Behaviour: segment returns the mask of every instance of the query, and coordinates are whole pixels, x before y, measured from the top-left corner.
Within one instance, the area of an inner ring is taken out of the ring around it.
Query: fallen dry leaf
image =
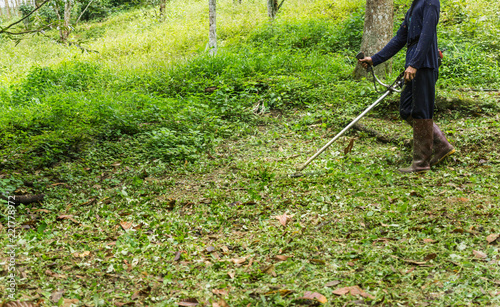
[[[225,300],[221,299],[216,303],[213,303],[217,305],[215,306],[224,307],[229,307],[229,306],[226,302]]]
[[[137,299],[141,297],[146,297],[150,294],[151,290],[151,288],[152,287],[148,286],[144,288],[135,292],[132,296],[131,299],[133,300]],[[144,272],[143,273],[144,275]]]
[[[473,250],[473,253],[475,257],[479,259],[483,259],[487,258],[487,255],[484,253],[480,251]]]
[[[179,261],[181,257],[181,252],[179,251],[177,252],[176,253],[174,259],[174,261]]]
[[[63,299],[62,307],[69,307],[73,305],[78,305],[79,301],[78,299]]]
[[[354,140],[357,138],[352,138],[350,141],[350,142],[346,148],[344,150],[344,155],[346,155],[352,151],[354,143]]]
[[[182,306],[196,306],[200,303],[194,298],[187,298],[177,303],[177,305]]]
[[[423,266],[427,264],[427,262],[426,261],[418,262],[420,261],[407,260],[403,260],[404,262],[420,266]]]
[[[321,265],[325,265],[326,263],[326,261],[319,259],[310,259],[310,262],[314,264]]]
[[[423,242],[426,243],[435,243],[438,241],[431,239],[423,239]]]
[[[283,226],[286,227],[287,222],[294,216],[292,215],[287,215],[286,213],[280,216],[274,216],[275,219],[278,219]]]
[[[497,241],[497,240],[500,236],[500,234],[490,234],[486,239],[489,244],[491,244],[496,241]]]
[[[230,278],[230,279],[234,279],[235,275],[235,273],[233,272],[229,272],[227,273]]]
[[[429,261],[435,259],[437,256],[437,254],[433,253],[426,255],[424,259],[424,261]]]
[[[228,294],[227,290],[221,289],[212,289],[212,293],[216,295],[227,296]]]
[[[85,251],[81,253],[76,252],[72,254],[75,258],[83,258],[90,255],[90,251]]]
[[[299,298],[300,299],[314,300],[324,304],[324,303],[328,302],[327,301],[326,297],[319,293],[315,292],[306,291],[304,294],[304,296]]]
[[[75,223],[78,224],[80,224],[77,220],[73,218],[75,216],[73,215],[61,215],[57,217],[58,220],[62,220],[66,219],[70,220]]]
[[[279,261],[286,261],[287,259],[293,257],[291,256],[279,255],[275,255],[274,258],[275,259]]]
[[[352,287],[348,287],[340,288],[332,292],[333,294],[341,296],[349,293],[350,294],[354,296],[357,295],[361,295],[361,296],[366,298],[375,299],[375,297],[365,292],[358,286],[350,286]]]
[[[46,270],[45,273],[46,275],[56,278],[66,279],[67,277],[67,275],[66,275],[55,273],[49,270]]]
[[[325,284],[325,287],[332,287],[337,285],[341,283],[340,281],[336,280],[332,281],[331,281]]]
[[[61,183],[56,183],[50,185],[53,186],[66,185],[67,187],[67,183],[59,182]]]
[[[132,222],[121,221],[120,224],[121,227],[125,230],[127,230],[131,228],[132,226]]]
[[[63,290],[58,290],[60,291],[55,291],[51,294],[50,299],[53,303],[57,303],[62,297],[62,295],[63,295],[65,291]]]
[[[266,274],[272,275],[272,276],[276,277],[277,275],[274,269],[275,269],[274,265],[270,264],[272,265],[265,266],[260,269],[261,271],[262,272]]]
[[[243,257],[245,258],[233,259],[229,260],[235,264],[239,265],[242,264],[247,261],[247,257]]]
[[[29,302],[13,301],[11,302],[7,302],[0,306],[5,307],[38,307],[39,305],[32,302]]]
[[[292,290],[284,289],[280,289],[282,290],[277,290],[269,291],[263,294],[265,295],[269,295],[280,294],[280,296],[284,297],[294,292]]]
[[[50,213],[50,211],[46,209],[38,209],[33,211],[34,213],[39,212]]]

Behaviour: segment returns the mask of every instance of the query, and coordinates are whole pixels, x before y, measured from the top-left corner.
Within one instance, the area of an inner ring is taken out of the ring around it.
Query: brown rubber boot
[[[407,168],[399,169],[400,172],[405,173],[416,173],[425,172],[430,170],[430,160],[432,155],[433,143],[433,119],[413,119],[413,138],[414,142],[413,147],[413,161],[411,166]]]
[[[434,154],[430,161],[430,165],[433,166],[443,161],[447,157],[456,152],[452,145],[448,142],[444,134],[434,122],[433,127],[433,140]]]

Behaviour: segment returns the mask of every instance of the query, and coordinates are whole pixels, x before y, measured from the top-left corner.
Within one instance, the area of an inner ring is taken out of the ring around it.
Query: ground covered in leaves
[[[299,176],[292,176],[297,166],[335,135],[337,130],[310,120],[312,114],[303,109],[260,114],[249,130],[222,143],[196,162],[165,164],[159,160],[143,161],[132,154],[136,140],[127,136],[88,151],[84,158],[32,172],[2,174],[2,182],[16,188],[15,194],[46,194],[44,202],[17,206],[15,227],[19,240],[16,244],[17,300],[37,302],[43,306],[204,306],[296,306],[320,304],[335,306],[369,305],[400,306],[500,305],[499,206],[500,158],[497,146],[500,132],[498,115],[494,113],[446,109],[438,111],[436,120],[457,148],[457,153],[425,175],[401,175],[396,170],[410,162],[410,149],[403,143],[381,143],[366,133],[353,131],[341,139]],[[395,139],[408,139],[412,133],[397,118],[397,109],[390,103],[369,116],[363,124]],[[8,226],[3,218],[0,232],[2,256],[0,293],[7,293],[8,255]],[[493,93],[473,93],[475,101],[498,101],[500,95]]]

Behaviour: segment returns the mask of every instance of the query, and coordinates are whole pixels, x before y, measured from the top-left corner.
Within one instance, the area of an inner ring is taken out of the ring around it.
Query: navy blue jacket
[[[415,0],[415,5],[410,19],[410,9],[406,14],[405,19],[401,25],[395,37],[379,52],[372,57],[373,64],[375,66],[384,62],[391,58],[405,46],[411,44],[407,51],[405,68],[411,66],[417,69],[424,68],[432,68],[438,71],[438,60],[437,25],[439,21],[440,7],[440,0]]]

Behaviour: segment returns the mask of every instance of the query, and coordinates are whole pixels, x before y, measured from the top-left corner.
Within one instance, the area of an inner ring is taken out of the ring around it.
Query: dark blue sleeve
[[[421,68],[425,60],[426,56],[428,56],[429,50],[436,35],[438,20],[439,22],[439,8],[434,4],[430,3],[424,7],[423,16],[423,22],[422,29],[417,46],[417,48],[413,54],[413,58],[409,60],[408,65],[413,67],[417,69]]]
[[[376,54],[372,56],[373,65],[376,66],[386,61],[392,57],[396,54],[405,46],[407,42],[408,28],[407,24],[406,19],[401,25],[395,37],[393,37],[389,43],[380,51]]]

